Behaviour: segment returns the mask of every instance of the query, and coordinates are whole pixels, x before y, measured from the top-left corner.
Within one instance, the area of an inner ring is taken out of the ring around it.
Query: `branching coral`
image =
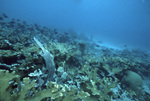
[[[83,90],[88,92],[91,96],[88,97],[84,100],[88,101],[92,100],[93,101],[110,101],[112,96],[114,96],[113,91],[111,89],[116,87],[118,83],[118,79],[113,77],[101,77],[97,74],[98,72],[98,68],[92,68],[88,63],[86,64],[82,67],[80,72],[78,72],[79,74],[78,73],[79,77],[78,75],[78,81],[72,81],[75,82],[79,82],[79,83],[81,87],[79,88],[83,89]],[[70,78],[73,80],[76,78]],[[70,72],[69,75],[71,74]]]
[[[9,73],[8,71],[0,70],[0,86],[1,84],[0,91],[0,101],[47,101],[47,99],[53,99],[55,101],[73,101],[79,99],[83,99],[90,95],[86,92],[82,91],[83,90],[79,91],[78,89],[71,87],[67,86],[59,85],[54,82],[48,82],[46,89],[43,90],[39,89],[35,89],[36,81],[32,81],[32,83],[29,78],[24,78],[23,80],[24,86],[21,85],[21,81],[18,79],[20,79],[18,75],[15,75],[15,72]],[[15,86],[17,82],[17,86],[15,90],[14,88],[14,84]]]
[[[96,78],[98,79],[92,80],[92,79],[88,82],[86,82],[87,89],[89,89],[91,93],[91,95],[92,95],[98,98],[99,100],[100,101],[110,101],[111,100],[111,96],[113,96],[113,91],[112,93],[111,88],[115,88],[116,87],[118,83],[117,84],[118,81],[116,77],[114,80],[111,78],[105,78],[105,77],[101,79]]]
[[[58,42],[52,42],[52,41],[50,41],[50,45],[49,46],[51,49],[53,49],[53,52],[52,53],[55,53],[55,56],[64,56],[64,55],[67,55],[67,58],[69,58],[70,56],[74,56],[79,54],[79,51],[77,50],[77,47],[75,45],[70,45],[66,43],[58,43]],[[74,50],[76,50],[75,52]],[[68,59],[67,60],[68,60]]]
[[[0,89],[0,101],[11,101],[12,97],[11,96],[10,91],[13,85],[13,83],[9,84],[10,81],[13,80],[11,81],[16,80],[20,77],[17,75],[15,75],[14,76],[15,72],[10,73],[7,71],[0,70],[0,86],[1,84]]]

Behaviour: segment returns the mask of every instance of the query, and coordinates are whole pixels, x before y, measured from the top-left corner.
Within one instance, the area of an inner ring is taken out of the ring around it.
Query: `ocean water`
[[[150,0],[0,0],[0,101],[150,101],[150,25]]]
[[[122,46],[126,45],[130,47],[143,49],[149,51],[150,49],[150,40],[149,42],[150,34],[150,1],[148,0],[121,0],[123,1],[117,0],[64,0],[43,0],[45,1],[29,0],[22,1],[16,0],[11,1],[7,0],[1,0],[0,3],[0,13],[6,13],[9,17],[13,18],[17,18],[28,22],[29,23],[36,23],[42,26],[47,26],[51,28],[55,28],[61,30],[66,30],[64,31],[71,29],[75,30],[77,33],[81,34],[81,33],[98,40],[104,41],[115,44],[113,45],[118,45]]]

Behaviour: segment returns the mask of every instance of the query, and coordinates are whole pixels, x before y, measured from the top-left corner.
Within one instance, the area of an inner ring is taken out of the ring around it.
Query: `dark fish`
[[[20,33],[20,30],[16,28],[15,31],[15,33]]]
[[[34,25],[37,31],[38,30],[39,32],[40,29],[38,25],[36,24],[34,24]]]
[[[36,27],[38,27],[38,25],[36,24],[33,25]]]
[[[100,47],[100,45],[96,44],[96,47]]]
[[[66,35],[68,35],[68,33],[66,32],[63,33]]]
[[[13,18],[10,20],[14,21],[16,19]]]
[[[8,16],[7,15],[3,13],[4,14],[2,14],[4,18],[8,18]]]
[[[31,31],[34,31],[34,29],[33,25],[30,25],[27,29]]]
[[[5,22],[1,22],[1,25],[5,25],[6,23]]]
[[[44,30],[41,29],[40,32],[43,33],[44,33]]]
[[[11,21],[8,23],[12,24],[15,24],[15,21]]]
[[[33,31],[35,30],[31,27],[27,28],[27,30]]]
[[[149,55],[144,53],[144,56],[149,57],[147,56]]]
[[[23,21],[23,24],[26,25],[27,24],[26,21]]]
[[[124,45],[125,48],[127,48],[127,45]]]
[[[17,27],[20,28],[24,28],[24,25],[20,23],[17,23]]]
[[[54,28],[54,33],[57,34],[58,34],[57,30],[55,29]]]
[[[7,24],[7,26],[6,24],[7,28],[11,28],[12,26]]]
[[[2,16],[1,18],[0,16],[0,20],[3,20]]]
[[[20,21],[20,19],[17,19],[17,21]]]

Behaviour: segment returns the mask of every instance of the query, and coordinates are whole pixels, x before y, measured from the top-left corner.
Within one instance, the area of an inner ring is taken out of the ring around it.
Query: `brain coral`
[[[141,76],[136,73],[132,71],[126,71],[125,74],[122,79],[122,84],[124,84],[129,88],[133,90],[137,93],[139,93],[140,92],[142,87],[143,81],[141,77]]]

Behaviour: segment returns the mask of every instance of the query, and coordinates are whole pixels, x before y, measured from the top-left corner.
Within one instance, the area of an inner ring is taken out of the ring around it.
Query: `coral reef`
[[[50,29],[46,27],[41,27],[36,24],[28,24],[24,21],[22,22],[13,18],[11,21],[5,20],[7,18],[2,18],[0,21],[0,100],[3,101],[118,101],[128,100],[133,101],[149,101],[150,97],[150,85],[149,81],[150,73],[150,55],[143,51],[136,49],[129,49],[117,50],[98,45],[93,41],[84,36],[80,35],[73,30],[63,32],[56,29]]]

